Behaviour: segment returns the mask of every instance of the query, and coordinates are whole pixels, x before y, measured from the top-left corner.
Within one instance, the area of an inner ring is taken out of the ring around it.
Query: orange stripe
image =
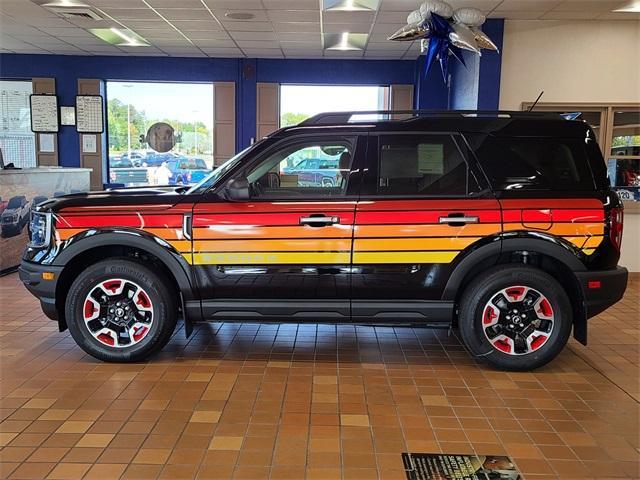
[[[554,223],[550,229],[548,223],[535,223],[529,224],[525,227],[520,223],[506,223],[504,226],[504,231],[516,231],[520,230],[527,231],[540,231],[558,236],[603,235],[604,231],[604,225],[601,223]]]
[[[452,250],[462,250],[481,238],[482,237],[453,237],[451,238],[405,238],[383,239],[356,239],[354,242],[354,251],[429,251]]]
[[[207,252],[297,252],[301,251],[316,252],[329,252],[344,251],[349,252],[351,248],[351,239],[327,239],[257,240],[218,240],[194,241],[194,253]],[[181,250],[186,252],[191,247],[186,244],[187,250]],[[172,245],[178,242],[171,242]],[[182,249],[185,245],[180,245]],[[188,242],[179,242],[187,244]]]
[[[222,239],[279,239],[314,238],[351,238],[351,231],[352,227],[349,225],[335,225],[318,228],[307,226],[296,226],[270,227],[247,225],[234,226],[219,225],[206,228],[193,228],[193,240]]]
[[[481,237],[493,234],[498,234],[501,230],[500,224],[469,224],[459,227],[444,225],[377,225],[355,226],[355,238],[373,238],[377,237],[382,238],[421,237],[454,237],[458,236]]]

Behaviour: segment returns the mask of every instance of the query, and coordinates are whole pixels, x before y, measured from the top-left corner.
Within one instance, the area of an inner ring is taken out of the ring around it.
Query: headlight
[[[51,233],[51,213],[31,212],[31,220],[29,225],[30,239],[29,246],[31,247],[40,248],[45,247],[49,244]]]

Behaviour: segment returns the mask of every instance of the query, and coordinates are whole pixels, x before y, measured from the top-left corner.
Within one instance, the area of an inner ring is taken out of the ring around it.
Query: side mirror
[[[235,201],[241,201],[250,199],[250,194],[249,183],[246,178],[235,178],[228,181],[225,188],[225,192],[228,199]]]

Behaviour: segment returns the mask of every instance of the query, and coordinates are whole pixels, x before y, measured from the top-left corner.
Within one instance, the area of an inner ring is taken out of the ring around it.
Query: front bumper
[[[28,291],[40,300],[42,309],[46,316],[54,320],[58,320],[60,316],[56,306],[56,288],[59,277],[64,267],[46,265],[46,266],[23,260],[20,265],[18,270],[20,279],[24,284]],[[42,274],[46,272],[53,274],[53,280],[44,280]]]
[[[585,302],[587,318],[590,318],[602,312],[620,300],[623,296],[627,286],[628,272],[626,268],[619,266],[612,270],[597,271],[575,272],[577,278],[579,282]]]

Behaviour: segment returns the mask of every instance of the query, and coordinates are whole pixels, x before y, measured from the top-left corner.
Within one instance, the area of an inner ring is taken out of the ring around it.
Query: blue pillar
[[[414,86],[415,108],[427,110],[444,110],[448,108],[448,87],[443,78],[438,64],[434,64],[426,76],[425,73],[425,56],[421,55],[415,63],[415,75]]]
[[[501,69],[504,29],[504,19],[488,19],[482,27],[483,30],[499,48],[500,53],[487,50],[482,51],[482,56],[480,60],[478,86],[478,97],[477,108],[481,110],[499,110]]]
[[[236,138],[236,150],[240,151],[251,144],[251,139],[256,137],[256,112],[257,90],[257,59],[241,59],[238,63],[239,72],[236,93],[236,129],[237,133]]]

